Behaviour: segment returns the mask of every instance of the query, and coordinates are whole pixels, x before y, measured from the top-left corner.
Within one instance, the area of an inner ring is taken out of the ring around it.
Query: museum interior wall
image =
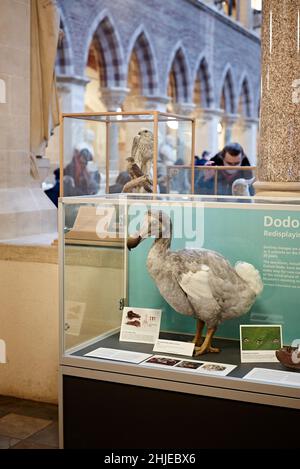
[[[0,49],[1,47],[0,62],[1,78],[4,82],[5,92],[4,103],[0,104],[1,134],[1,150],[0,159],[1,165],[0,188],[0,218],[1,226],[0,239],[4,240],[44,233],[55,232],[57,228],[56,219],[56,212],[41,188],[39,180],[31,177],[30,172],[32,162],[30,155],[30,36],[30,0],[20,2],[4,0],[1,5]]]
[[[232,137],[238,139],[247,149],[251,162],[255,163],[258,122],[260,69],[259,60],[260,40],[256,34],[248,30],[249,10],[240,8],[237,14],[239,23],[214,9],[210,9],[209,2],[186,1],[186,21],[189,26],[188,32],[182,23],[182,7],[172,0],[166,0],[162,12],[165,29],[153,20],[153,14],[162,4],[156,0],[150,6],[140,2],[123,1],[121,6],[108,0],[95,0],[82,9],[82,3],[71,0],[59,0],[64,39],[58,54],[56,70],[61,109],[64,112],[102,111],[154,109],[162,111],[168,110],[197,118],[196,152],[206,149],[214,152]],[[2,298],[0,338],[5,340],[7,347],[7,363],[0,363],[0,393],[50,402],[57,401],[58,305],[58,281],[57,244],[51,245],[57,231],[57,211],[42,190],[42,166],[48,168],[49,174],[59,163],[59,132],[57,127],[42,161],[30,157],[30,0],[1,0],[0,9],[0,224],[0,278],[4,279],[0,288]],[[70,162],[75,145],[88,138],[80,128],[72,128],[68,137]],[[112,39],[114,55],[104,47],[102,61],[98,45]],[[223,42],[236,53],[223,53],[219,46]],[[120,273],[117,266],[115,272],[106,272],[105,282]],[[88,275],[94,276],[93,266],[87,265]],[[100,143],[96,140],[91,142],[95,148]],[[128,22],[128,8],[132,19]]]
[[[56,264],[49,264],[40,246],[33,246],[34,258],[40,258],[39,262],[32,263],[31,257],[23,246],[16,255],[14,243],[40,244],[42,239],[50,245],[57,229],[57,210],[43,192],[40,180],[33,178],[29,172],[35,173],[36,168],[30,158],[30,15],[30,0],[2,0],[0,6],[0,78],[2,85],[0,108],[0,238],[1,317],[0,322],[0,338],[6,342],[7,352],[7,363],[0,363],[0,393],[10,395],[54,402],[57,398],[57,372],[58,314],[57,298],[58,292],[57,249],[48,247],[50,251],[54,251]]]

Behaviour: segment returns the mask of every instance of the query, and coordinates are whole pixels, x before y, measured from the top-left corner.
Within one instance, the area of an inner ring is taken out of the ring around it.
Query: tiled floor
[[[56,405],[48,404],[26,400],[3,396],[0,395],[0,449],[53,449],[58,448],[58,410]]]

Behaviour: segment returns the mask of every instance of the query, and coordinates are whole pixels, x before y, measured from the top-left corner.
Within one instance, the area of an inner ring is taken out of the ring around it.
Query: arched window
[[[176,102],[187,102],[189,98],[188,83],[188,76],[186,59],[182,49],[180,47],[176,53],[173,60],[169,74],[168,87],[168,95],[173,103]]]
[[[137,54],[135,50],[133,50],[131,56],[128,69],[128,74],[127,85],[129,89],[130,90],[129,95],[140,95],[142,91],[141,74],[141,72],[138,58]]]
[[[62,18],[60,21],[60,38],[57,49],[56,62],[55,67],[57,75],[73,75],[73,67],[72,52],[69,40],[67,31],[65,27]]]
[[[212,96],[212,91],[211,80],[207,62],[205,58],[203,58],[200,63],[197,73],[195,81],[194,90],[194,97],[193,101],[197,107],[207,108],[211,107],[213,101]]]
[[[224,110],[226,114],[230,113],[234,114],[234,91],[232,75],[230,70],[228,70],[225,76],[224,82],[223,83],[221,96],[220,101],[220,108]]]
[[[241,88],[238,105],[237,113],[242,116],[245,117],[250,117],[251,115],[251,101],[248,82],[244,78]]]
[[[101,65],[101,86],[107,87],[112,86],[122,86],[125,78],[122,64],[123,62],[119,42],[115,31],[108,17],[105,17],[100,23],[95,32],[94,37],[94,41],[99,57],[99,62]]]
[[[128,82],[130,86],[132,79],[136,82],[137,77],[139,77],[139,88],[140,94],[150,96],[156,94],[158,91],[158,79],[153,54],[149,42],[145,33],[141,31],[136,40],[131,55],[128,70],[128,75],[132,75],[133,79],[128,78]]]

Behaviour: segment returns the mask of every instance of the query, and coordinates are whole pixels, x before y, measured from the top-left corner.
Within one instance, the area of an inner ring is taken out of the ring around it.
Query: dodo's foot
[[[195,348],[199,347],[200,348],[202,344],[204,339],[201,337],[194,337],[193,341],[191,342],[195,344]]]
[[[208,328],[206,336],[203,343],[200,347],[195,347],[194,355],[197,356],[202,355],[206,353],[216,353],[220,352],[220,349],[211,347],[211,342],[214,334],[216,330],[216,328]],[[197,338],[197,333],[196,336]]]
[[[194,356],[199,356],[208,353],[219,353],[220,351],[220,349],[219,348],[215,348],[210,346],[206,347],[196,347],[195,345]]]
[[[192,342],[193,343],[195,344],[195,347],[201,347],[204,341],[204,339],[202,336],[202,332],[205,324],[203,320],[197,319],[197,327],[195,336]]]

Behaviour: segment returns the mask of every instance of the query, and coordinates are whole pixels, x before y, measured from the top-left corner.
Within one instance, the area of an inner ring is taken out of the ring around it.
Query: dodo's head
[[[130,250],[138,246],[140,242],[149,237],[155,237],[156,239],[163,238],[170,239],[171,237],[172,226],[170,217],[167,214],[160,210],[154,210],[150,209],[145,213],[144,218],[140,228],[137,232],[129,236],[127,242],[127,246],[129,250]]]

